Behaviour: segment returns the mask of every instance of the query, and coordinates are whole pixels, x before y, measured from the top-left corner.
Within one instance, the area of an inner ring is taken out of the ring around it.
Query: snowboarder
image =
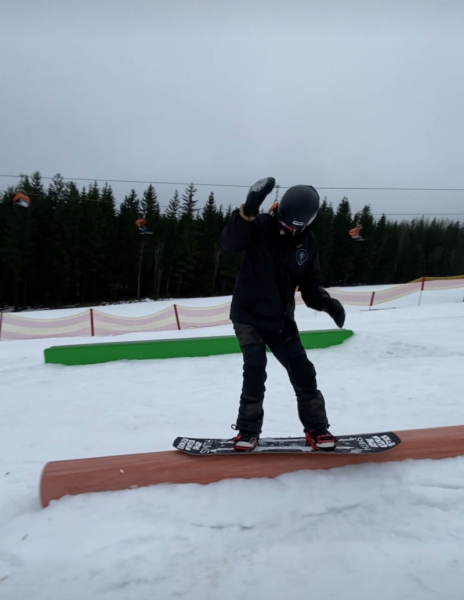
[[[328,313],[339,327],[343,327],[346,315],[342,305],[320,286],[321,276],[316,242],[310,228],[319,211],[319,195],[311,185],[296,185],[287,190],[279,203],[275,203],[268,214],[259,214],[260,206],[275,186],[275,179],[270,177],[258,181],[249,189],[245,203],[233,212],[221,235],[221,243],[224,251],[244,252],[240,271],[235,282],[230,314],[243,356],[243,383],[237,420],[233,428],[239,432],[234,439],[234,449],[244,451],[251,451],[257,446],[263,423],[263,405],[266,377],[266,345],[287,371],[297,399],[299,417],[303,426],[307,443],[315,449],[334,450],[336,438],[329,432],[324,397],[317,387],[316,372],[303,347],[294,317],[295,303],[295,288],[299,287],[304,302],[310,308]]]

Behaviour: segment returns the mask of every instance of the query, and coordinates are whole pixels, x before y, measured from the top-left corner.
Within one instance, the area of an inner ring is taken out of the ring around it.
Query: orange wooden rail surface
[[[385,453],[368,455],[334,455],[329,453],[303,454],[264,454],[256,453],[222,456],[189,456],[177,450],[140,454],[50,462],[44,467],[40,485],[40,495],[42,506],[47,506],[51,501],[65,496],[91,492],[112,491],[163,483],[195,483],[206,484],[232,478],[272,478],[282,474],[301,470],[326,469],[369,462],[389,462],[410,459],[440,459],[464,455],[464,426],[447,427],[402,431],[396,432],[403,441],[399,446]]]

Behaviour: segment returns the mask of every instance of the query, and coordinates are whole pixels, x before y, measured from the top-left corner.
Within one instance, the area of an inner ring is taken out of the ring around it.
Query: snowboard
[[[173,442],[174,448],[188,454],[197,456],[214,455],[270,453],[281,454],[292,454],[297,453],[318,454],[322,452],[327,455],[366,454],[374,454],[386,452],[398,446],[401,442],[400,438],[394,432],[385,432],[381,433],[359,434],[337,436],[337,443],[333,451],[316,450],[306,444],[305,437],[291,437],[261,438],[257,447],[252,451],[236,451],[233,446],[233,439],[196,438],[178,437]]]

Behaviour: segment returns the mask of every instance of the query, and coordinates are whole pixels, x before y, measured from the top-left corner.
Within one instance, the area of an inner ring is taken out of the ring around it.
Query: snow
[[[174,436],[231,436],[241,384],[241,355],[150,361],[128,361],[73,367],[43,364],[43,349],[54,345],[90,342],[90,338],[0,342],[0,599],[5,600],[159,599],[234,600],[241,598],[268,600],[303,597],[388,600],[399,595],[419,600],[462,600],[464,590],[464,458],[361,465],[328,471],[291,473],[274,479],[231,480],[209,485],[164,485],[134,490],[66,497],[41,510],[38,498],[40,472],[47,461],[171,449]],[[394,309],[368,311],[349,307],[346,325],[356,334],[340,346],[308,352],[317,369],[319,385],[325,396],[333,432],[342,433],[455,425],[464,423],[464,304],[456,301],[456,291],[440,292],[439,303],[400,304]],[[297,435],[301,430],[291,387],[281,366],[269,356],[264,435]],[[230,326],[209,329],[119,336],[115,340],[232,334]],[[301,330],[332,328],[329,317],[299,307],[296,315]],[[124,316],[154,312],[164,306],[147,303],[124,306]],[[212,299],[197,299],[196,305],[212,305]]]

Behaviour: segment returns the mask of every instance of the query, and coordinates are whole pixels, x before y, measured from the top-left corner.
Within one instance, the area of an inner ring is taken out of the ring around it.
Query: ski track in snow
[[[275,479],[231,480],[209,485],[164,485],[128,491],[67,497],[40,510],[37,491],[41,471],[46,461],[170,449],[176,435],[231,437],[230,425],[235,419],[241,384],[241,359],[240,355],[157,361],[128,361],[76,367],[43,364],[43,349],[53,345],[88,342],[83,338],[75,340],[38,340],[0,343],[0,598],[6,600],[151,599],[234,600],[243,597],[266,600],[311,596],[352,600],[386,600],[399,595],[420,600],[463,600],[464,588],[464,457],[439,461],[410,461],[288,474]],[[444,303],[375,311],[348,310],[347,327],[355,330],[355,336],[340,346],[308,353],[318,372],[319,387],[325,395],[333,431],[340,434],[391,429],[395,430],[458,424],[464,422],[464,303]],[[293,393],[281,366],[269,355],[264,436],[300,435]],[[332,328],[329,318],[300,307],[297,311],[300,330]],[[175,334],[193,336],[232,333],[229,326]],[[163,335],[131,334],[114,340],[168,337]]]

